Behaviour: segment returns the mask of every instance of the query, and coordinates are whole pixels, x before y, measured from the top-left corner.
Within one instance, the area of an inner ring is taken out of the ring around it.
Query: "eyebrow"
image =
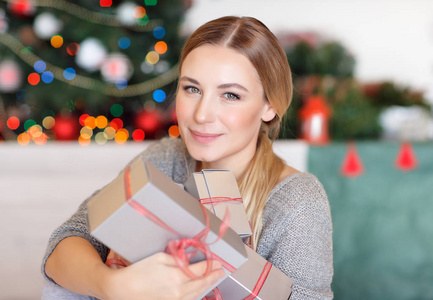
[[[226,83],[218,86],[219,89],[224,89],[233,87],[238,88],[247,92],[248,92],[248,89],[247,89],[243,86],[239,84],[235,83]],[[179,80],[180,81],[187,81],[192,83],[195,84],[199,85],[199,82],[196,80],[192,78],[186,76],[182,76]]]

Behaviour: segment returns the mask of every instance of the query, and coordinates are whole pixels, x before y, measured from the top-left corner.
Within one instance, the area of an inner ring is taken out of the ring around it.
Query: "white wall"
[[[389,80],[423,90],[433,104],[433,0],[427,0],[193,0],[193,5],[186,17],[184,31],[192,31],[205,22],[224,15],[252,16],[262,20],[274,33],[281,30],[296,31],[316,31],[339,41],[354,54],[357,62],[356,71],[356,77],[362,81]]]

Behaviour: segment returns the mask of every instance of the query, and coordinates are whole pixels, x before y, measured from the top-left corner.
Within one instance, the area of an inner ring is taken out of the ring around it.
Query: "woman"
[[[193,171],[204,169],[231,169],[235,173],[253,231],[250,243],[257,252],[294,280],[292,299],[331,299],[333,295],[330,286],[333,274],[332,255],[332,225],[328,200],[322,186],[313,175],[299,172],[286,164],[272,152],[272,143],[278,132],[280,121],[291,101],[292,90],[291,73],[285,54],[275,36],[259,21],[253,18],[224,17],[207,23],[195,31],[187,41],[181,54],[178,90],[176,98],[176,111],[182,139],[165,138],[142,152],[141,157],[148,160],[176,182],[184,183]],[[178,269],[170,255],[159,253],[125,268],[111,269],[104,264],[109,250],[89,235],[85,218],[86,200],[75,214],[52,234],[43,266],[44,273],[48,279],[73,292],[105,299],[195,299],[223,274],[217,262],[210,275],[200,280],[191,280]],[[56,285],[52,284],[44,290],[44,295],[67,292]],[[203,273],[206,264],[202,262],[190,266],[193,272]]]

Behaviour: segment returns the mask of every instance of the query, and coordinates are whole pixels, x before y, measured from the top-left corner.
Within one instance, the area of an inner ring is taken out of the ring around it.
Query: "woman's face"
[[[247,57],[232,49],[221,46],[205,45],[197,48],[190,52],[184,61],[179,78],[179,87],[176,100],[176,112],[182,138],[185,142],[189,152],[193,158],[203,163],[202,167],[207,168],[230,169],[234,170],[245,168],[254,155],[259,131],[262,121],[271,121],[276,113],[265,99],[262,85],[256,70]]]

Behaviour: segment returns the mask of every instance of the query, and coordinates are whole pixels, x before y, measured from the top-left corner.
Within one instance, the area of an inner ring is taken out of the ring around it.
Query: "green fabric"
[[[403,172],[395,168],[394,162],[400,147],[398,143],[372,142],[358,142],[357,149],[365,168],[364,174],[356,178],[346,178],[341,175],[340,170],[346,151],[346,143],[333,143],[324,147],[309,147],[308,171],[317,176],[324,186],[330,201],[334,230],[334,263],[335,273],[332,287],[335,294],[335,299],[384,299],[433,299],[433,143],[412,144],[419,163],[418,169],[410,172]]]

